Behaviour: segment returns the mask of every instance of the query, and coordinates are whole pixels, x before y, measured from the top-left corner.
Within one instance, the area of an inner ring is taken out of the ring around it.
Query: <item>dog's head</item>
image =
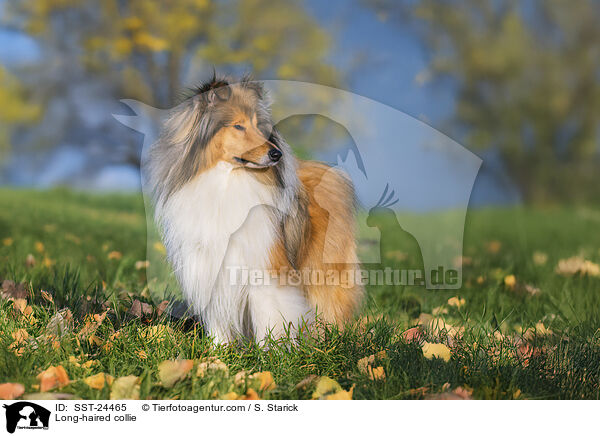
[[[163,127],[160,139],[153,149],[154,175],[157,182],[165,184],[163,194],[173,192],[200,173],[214,166],[220,162],[226,162],[236,168],[251,171],[273,171],[281,173],[289,148],[273,127],[268,100],[262,85],[247,78],[235,83],[214,76],[211,80],[194,89],[191,95],[172,110]]]

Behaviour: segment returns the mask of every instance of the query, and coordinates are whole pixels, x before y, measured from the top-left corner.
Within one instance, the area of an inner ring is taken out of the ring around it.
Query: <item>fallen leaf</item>
[[[43,299],[51,303],[55,303],[54,302],[52,295],[46,291],[42,290],[41,289],[40,293]]]
[[[236,400],[240,397],[236,392],[232,391],[221,396],[221,399],[224,400]]]
[[[135,269],[137,270],[146,269],[149,267],[150,262],[147,260],[139,260],[141,261],[136,261],[135,265]]]
[[[26,267],[30,268],[35,266],[36,262],[36,261],[35,257],[31,254],[28,254],[26,257],[25,263]]]
[[[107,256],[109,260],[120,260],[122,257],[122,253],[118,251],[111,251]]]
[[[139,399],[140,393],[140,379],[132,374],[128,376],[120,377],[115,379],[112,383],[110,397],[111,400],[122,399],[131,399],[135,400]]]
[[[422,341],[424,337],[423,336],[423,331],[421,327],[417,326],[409,329],[405,331],[401,334],[402,339],[406,342],[408,343],[412,342],[416,342],[418,343]]]
[[[296,383],[295,389],[297,390],[301,390],[306,389],[318,381],[319,377],[317,375],[311,374],[306,377],[297,384]]]
[[[153,314],[153,309],[151,305],[147,303],[142,302],[138,299],[134,299],[128,313],[137,318],[141,318],[145,316],[149,317]]]
[[[91,338],[94,338],[94,334],[101,325],[106,317],[110,309],[106,309],[103,313],[99,314],[89,315],[86,316],[86,321],[84,327],[79,331],[78,336],[81,339],[87,339],[91,343],[98,342]]]
[[[455,296],[456,297],[451,297],[447,302],[448,305],[453,307],[460,308],[466,304],[466,300],[464,298],[460,298]]]
[[[259,400],[260,398],[256,391],[254,389],[250,388],[248,388],[245,395],[239,397],[240,400]]]
[[[162,254],[166,254],[166,249],[163,244],[159,242],[155,242],[153,245],[153,247],[154,249]]]
[[[24,346],[28,342],[29,336],[28,332],[24,329],[19,329],[11,333],[12,339],[13,337],[14,342],[9,345],[8,349],[18,356],[22,355],[24,351]]]
[[[0,400],[12,400],[19,397],[23,394],[25,390],[23,385],[19,383],[4,383],[0,385]]]
[[[164,313],[167,309],[169,305],[169,301],[165,300],[164,300],[157,306],[156,307],[156,316],[159,317]]]
[[[422,345],[422,349],[424,357],[428,359],[439,358],[443,359],[446,363],[450,360],[451,354],[450,349],[446,345],[426,342]]]
[[[538,251],[537,251],[533,253],[533,263],[539,266],[545,265],[548,259],[548,255],[545,253]]]
[[[383,367],[379,366],[374,369],[375,360],[382,360],[387,358],[387,353],[383,350],[375,354],[360,359],[357,363],[358,368],[361,373],[365,374],[372,380],[385,380],[385,373]]]
[[[25,283],[20,283],[16,284],[13,280],[5,280],[2,282],[2,286],[0,290],[0,297],[10,300],[22,299],[26,299],[28,295],[26,285]]]
[[[444,314],[448,314],[448,308],[447,308],[443,306],[439,306],[437,307],[432,309],[432,315],[435,316],[439,316]]]
[[[73,321],[73,317],[71,311],[68,309],[63,309],[54,314],[48,323],[46,327],[46,334],[51,335],[57,338],[61,337],[71,330]]]
[[[496,240],[492,240],[486,244],[486,248],[489,253],[493,254],[497,254],[500,250],[502,246],[501,242]]]
[[[348,391],[343,390],[337,381],[325,376],[319,378],[316,385],[315,390],[312,395],[312,399],[329,399],[333,400],[337,399],[342,400],[351,400],[353,392],[354,386]]]
[[[185,360],[167,360],[159,364],[158,369],[159,373],[158,376],[161,383],[165,388],[171,388],[176,383],[184,379],[193,367],[194,363],[192,360],[187,359]]]
[[[157,324],[146,328],[140,332],[140,336],[147,341],[154,341],[160,343],[164,341],[167,337],[174,335],[174,333],[171,327],[161,324]]]
[[[516,284],[516,278],[513,274],[506,276],[504,279],[504,285],[511,290],[515,288]]]
[[[209,357],[199,362],[196,373],[196,377],[205,377],[208,373],[215,372],[223,372],[225,376],[228,376],[229,372],[228,366],[217,358],[215,357]],[[237,379],[237,377],[239,373],[235,375]],[[244,371],[244,378],[246,374]]]
[[[567,259],[560,260],[555,270],[558,274],[566,276],[583,275],[594,277],[600,276],[600,265],[594,263],[579,256],[575,256]]]
[[[45,392],[57,388],[61,388],[69,384],[70,382],[69,378],[65,370],[61,364],[55,367],[51,366],[46,370],[38,374],[37,378],[40,382],[40,392]]]
[[[270,391],[276,388],[276,385],[270,371],[260,372],[254,373],[251,377],[260,381],[260,385],[259,390],[266,390]]]
[[[100,390],[104,388],[105,384],[109,385],[113,383],[114,378],[111,376],[102,372],[97,374],[87,377],[83,380],[87,385],[93,389]]]

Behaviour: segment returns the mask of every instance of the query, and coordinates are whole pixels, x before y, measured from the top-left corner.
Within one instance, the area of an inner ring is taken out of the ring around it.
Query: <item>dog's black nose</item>
[[[274,162],[275,162],[279,161],[282,156],[282,152],[275,148],[272,148],[268,153],[269,158]]]

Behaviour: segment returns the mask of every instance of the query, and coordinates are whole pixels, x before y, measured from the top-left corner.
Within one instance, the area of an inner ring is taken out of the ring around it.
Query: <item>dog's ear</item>
[[[217,86],[211,87],[208,91],[203,94],[204,101],[209,107],[219,102],[223,102],[229,100],[231,95],[231,91],[230,86],[218,84]]]

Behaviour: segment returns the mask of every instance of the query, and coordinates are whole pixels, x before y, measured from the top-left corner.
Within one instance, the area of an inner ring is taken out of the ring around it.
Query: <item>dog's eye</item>
[[[246,130],[244,126],[237,124],[233,125],[234,128],[240,131],[244,131]]]

